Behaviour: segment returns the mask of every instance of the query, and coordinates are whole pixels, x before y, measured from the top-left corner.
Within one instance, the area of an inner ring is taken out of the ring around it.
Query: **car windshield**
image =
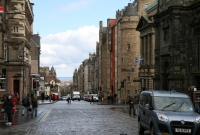
[[[156,110],[169,111],[187,112],[191,112],[195,111],[193,109],[193,107],[190,100],[188,98],[172,97],[154,97],[154,102],[155,108]]]

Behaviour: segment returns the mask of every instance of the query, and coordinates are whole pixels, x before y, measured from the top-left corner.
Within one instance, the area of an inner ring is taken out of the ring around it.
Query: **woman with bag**
[[[5,103],[5,112],[7,113],[8,121],[6,124],[6,125],[11,126],[12,124],[12,114],[13,104],[12,97],[10,94],[6,99],[4,103]]]

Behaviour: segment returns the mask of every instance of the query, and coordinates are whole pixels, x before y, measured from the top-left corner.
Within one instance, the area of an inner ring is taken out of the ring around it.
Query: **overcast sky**
[[[40,66],[49,66],[49,68],[54,67],[56,71],[58,77],[72,77],[75,69],[79,67],[82,62],[89,57],[89,52],[95,52],[96,44],[99,40],[99,22],[103,20],[103,26],[106,27],[107,19],[111,18],[115,19],[117,9],[121,10],[131,2],[134,0],[31,0],[32,3],[34,3],[33,10],[34,14],[33,33],[35,34],[39,34],[41,38],[41,45]]]

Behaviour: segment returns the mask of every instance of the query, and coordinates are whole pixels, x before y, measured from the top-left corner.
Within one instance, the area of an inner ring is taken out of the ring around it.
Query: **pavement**
[[[17,107],[17,112],[16,110],[13,116],[13,122],[12,120],[13,126],[16,125],[31,123],[39,121],[45,114],[48,111],[44,108],[46,107],[41,107],[44,105],[57,103],[56,102],[60,100],[55,101],[51,100],[52,101],[47,100],[41,101],[43,100],[38,100],[39,107],[38,108],[37,117],[33,116],[34,117],[29,116],[28,117],[26,112],[25,110],[25,114],[23,117],[22,114],[23,106],[21,104],[17,104],[16,109]],[[127,113],[125,114],[129,115],[129,104],[123,105],[125,104],[116,104],[118,103],[112,104],[108,104],[108,102],[98,102],[94,104],[101,105],[109,105],[114,106],[113,108],[117,111],[124,113]],[[5,126],[5,124],[7,121],[7,119],[6,121],[4,117],[4,120],[0,118],[0,127]],[[135,106],[136,110],[136,115],[137,113],[137,106]]]

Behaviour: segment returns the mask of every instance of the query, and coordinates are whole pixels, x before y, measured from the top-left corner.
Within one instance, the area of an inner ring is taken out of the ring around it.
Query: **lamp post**
[[[124,82],[125,97],[125,101],[124,108],[124,112],[126,112],[126,97],[127,99],[126,92],[126,80],[125,78],[123,82]]]

